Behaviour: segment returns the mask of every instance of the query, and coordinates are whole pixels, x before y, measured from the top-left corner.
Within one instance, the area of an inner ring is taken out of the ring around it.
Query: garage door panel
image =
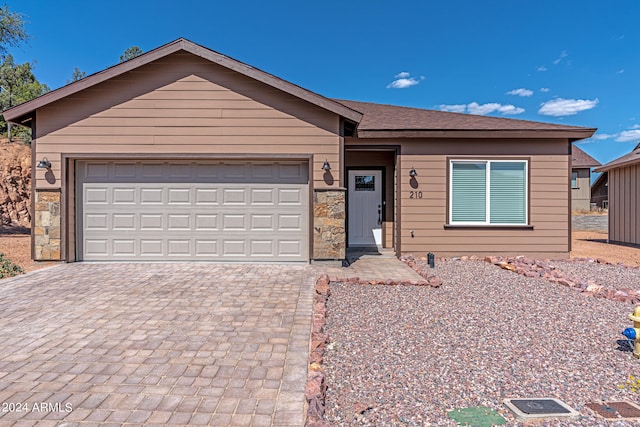
[[[187,257],[191,255],[191,247],[190,249],[191,244],[190,240],[186,239],[168,239],[167,241],[168,255],[171,256],[187,256]]]
[[[107,188],[87,188],[84,197],[85,203],[90,204],[106,204],[110,201],[108,196],[109,192]]]
[[[109,174],[109,163],[105,162],[93,162],[86,164],[85,171],[85,175],[87,179],[91,180],[108,178]]]
[[[137,169],[138,165],[136,164],[118,163],[113,166],[114,168],[114,175],[119,177],[122,179],[131,178],[135,179],[137,175]]]
[[[195,214],[195,231],[213,231],[219,229],[218,224],[218,214]]]
[[[108,214],[86,214],[85,217],[85,225],[87,229],[92,230],[108,230]]]
[[[189,230],[192,228],[191,223],[191,219],[190,215],[180,214],[167,214],[168,224],[167,231],[180,230]]]
[[[302,231],[302,225],[303,219],[301,215],[284,214],[280,214],[278,217],[278,231]]]
[[[250,242],[251,246],[251,256],[267,256],[272,257],[274,256],[273,247],[274,242],[271,240],[253,240]]]
[[[299,240],[280,240],[278,243],[278,256],[299,256],[302,252],[302,248]]]
[[[195,205],[218,205],[218,189],[212,188],[207,189],[203,188],[197,188],[196,190]]]
[[[176,204],[191,204],[191,189],[187,188],[167,188],[168,195],[167,202],[169,205]]]
[[[136,244],[135,240],[127,239],[113,239],[112,242],[113,248],[113,252],[112,250],[114,256],[135,256],[136,252]]]
[[[246,256],[246,250],[245,246],[246,244],[245,240],[223,240],[222,247],[223,249],[222,256],[227,257]]]
[[[257,205],[274,206],[276,201],[276,190],[273,188],[252,188],[251,191],[251,195],[250,199],[252,205]]]
[[[278,204],[282,206],[283,205],[294,205],[299,206],[303,204],[302,192],[300,189],[294,188],[282,188],[284,189],[279,189],[278,194]]]
[[[274,215],[270,214],[252,214],[250,221],[250,231],[275,231],[275,220]]]
[[[145,204],[153,204],[157,205],[159,204],[163,204],[163,197],[164,189],[160,188],[154,188],[144,187],[140,189],[140,204],[144,205]]]
[[[230,162],[223,163],[169,162],[155,162],[148,164],[141,162],[87,162],[77,164],[79,208],[82,221],[78,223],[80,258],[87,260],[134,259],[149,260],[170,260],[203,259],[231,261],[308,261],[308,238],[309,198],[306,166],[302,164]]]
[[[112,229],[116,231],[125,230],[130,231],[136,229],[136,214],[112,214]]]
[[[133,187],[128,188],[113,188],[113,197],[111,203],[116,205],[121,204],[136,204],[136,188],[131,188]]]
[[[108,243],[107,239],[86,239],[84,247],[85,249],[85,255],[95,255],[101,257],[108,256],[109,252],[107,248],[108,247]]]
[[[246,194],[247,190],[244,188],[223,188],[223,203],[225,206],[232,205],[246,205]]]
[[[163,239],[140,239],[140,256],[154,256],[163,255]]]

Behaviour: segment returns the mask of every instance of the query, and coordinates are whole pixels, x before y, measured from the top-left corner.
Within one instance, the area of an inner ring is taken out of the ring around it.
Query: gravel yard
[[[536,278],[527,278],[481,261],[438,261],[433,272],[443,280],[443,286],[437,289],[411,286],[367,286],[332,283],[328,302],[326,332],[331,336],[324,363],[327,379],[326,419],[334,425],[365,425],[456,426],[447,416],[447,410],[482,405],[498,410],[508,421],[508,425],[520,425],[502,403],[505,398],[552,397],[561,399],[581,413],[581,419],[570,421],[549,420],[535,425],[545,426],[617,426],[638,425],[625,421],[605,422],[583,406],[590,401],[625,400],[640,404],[640,395],[620,386],[626,383],[629,375],[640,376],[640,362],[632,357],[620,331],[632,325],[627,316],[634,310],[632,305],[582,295],[574,290]],[[640,285],[640,270],[582,262],[557,262],[559,267],[569,269],[572,275],[584,275],[610,287],[638,289]]]

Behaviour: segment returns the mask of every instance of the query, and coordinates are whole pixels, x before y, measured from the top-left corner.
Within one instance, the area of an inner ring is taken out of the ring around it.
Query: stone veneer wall
[[[313,209],[314,213],[314,230],[313,259],[318,260],[341,260],[346,258],[346,231],[345,227],[346,213],[346,189],[316,189],[314,192]]]
[[[35,190],[35,197],[34,233],[35,245],[35,260],[61,260],[61,226],[60,203],[61,195],[60,190]]]

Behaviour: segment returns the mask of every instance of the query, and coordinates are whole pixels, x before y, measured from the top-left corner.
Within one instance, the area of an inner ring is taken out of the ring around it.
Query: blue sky
[[[628,152],[640,141],[640,4],[638,0],[484,0],[415,1],[351,0],[293,1],[289,0],[179,1],[68,1],[19,0],[5,2],[12,10],[24,14],[31,40],[25,45],[10,50],[17,62],[35,61],[35,76],[54,90],[69,81],[76,66],[90,75],[116,63],[126,48],[135,45],[146,51],[183,37],[323,95],[330,97],[599,128],[596,136],[579,145],[603,164]]]

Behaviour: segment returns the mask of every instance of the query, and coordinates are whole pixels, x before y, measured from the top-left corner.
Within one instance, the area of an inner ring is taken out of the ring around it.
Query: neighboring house
[[[601,163],[596,160],[581,149],[573,144],[572,149],[571,178],[571,209],[579,211],[589,211],[591,199],[591,168],[601,166]]]
[[[587,128],[329,99],[184,39],[180,39],[3,112],[6,120],[33,128],[33,258],[72,261],[141,260],[302,261],[344,259],[346,247],[377,246],[395,249],[396,254],[433,252],[440,256],[496,254],[524,254],[545,257],[567,257],[571,247],[568,173],[572,142],[591,136],[595,130]]]
[[[591,203],[596,205],[596,207],[604,209],[608,209],[608,172],[601,172],[594,182],[591,187]]]
[[[631,152],[596,169],[596,172],[608,173],[608,200],[609,204],[608,217],[609,224],[608,237],[609,241],[640,244],[640,143]]]

